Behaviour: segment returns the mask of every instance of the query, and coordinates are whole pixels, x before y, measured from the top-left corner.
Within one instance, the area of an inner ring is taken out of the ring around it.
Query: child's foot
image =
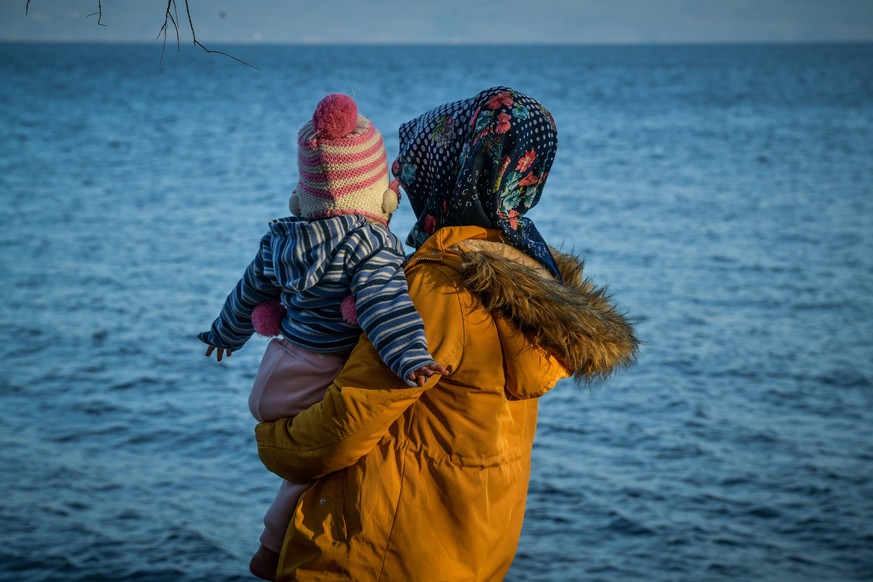
[[[250,572],[255,576],[262,579],[271,581],[275,581],[278,566],[279,554],[261,545],[252,558],[249,565]]]

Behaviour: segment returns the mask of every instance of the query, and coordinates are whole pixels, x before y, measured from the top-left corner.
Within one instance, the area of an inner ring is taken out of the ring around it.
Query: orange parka
[[[364,336],[322,401],[292,419],[257,425],[256,432],[260,457],[267,468],[289,481],[314,483],[302,496],[291,519],[280,558],[278,580],[428,581],[501,581],[511,564],[522,527],[539,400],[560,378],[602,376],[631,361],[637,348],[632,328],[611,305],[606,295],[581,278],[581,263],[563,254],[559,261],[565,281],[561,284],[525,255],[502,243],[499,232],[478,227],[447,227],[434,234],[409,261],[406,269],[410,295],[424,322],[429,348],[437,361],[450,370],[449,376],[433,376],[423,388],[410,388],[388,370]]]

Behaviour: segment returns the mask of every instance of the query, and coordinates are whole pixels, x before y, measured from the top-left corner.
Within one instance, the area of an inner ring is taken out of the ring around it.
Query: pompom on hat
[[[372,221],[386,224],[398,205],[399,195],[398,187],[389,185],[387,159],[382,136],[369,119],[358,114],[357,103],[345,94],[330,94],[319,102],[310,121],[301,128],[298,135],[298,159],[299,181],[289,201],[290,212],[307,219],[314,219],[345,215],[360,215]]]

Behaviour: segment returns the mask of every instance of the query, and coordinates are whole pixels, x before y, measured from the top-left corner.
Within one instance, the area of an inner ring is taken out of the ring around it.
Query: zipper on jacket
[[[415,255],[408,261],[404,264],[404,269],[407,269],[421,262],[442,262],[443,253],[436,251],[431,252],[431,253],[423,255]]]

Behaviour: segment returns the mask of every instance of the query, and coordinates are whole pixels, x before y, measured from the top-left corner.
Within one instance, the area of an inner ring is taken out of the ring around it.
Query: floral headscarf
[[[530,220],[523,215],[538,202],[557,149],[557,129],[550,113],[534,99],[506,87],[495,87],[482,92],[472,98],[442,105],[400,127],[400,152],[391,169],[408,197],[417,219],[406,242],[417,248],[438,229],[445,226],[477,225],[501,230],[510,244],[539,261],[560,279],[560,274],[547,245]]]

